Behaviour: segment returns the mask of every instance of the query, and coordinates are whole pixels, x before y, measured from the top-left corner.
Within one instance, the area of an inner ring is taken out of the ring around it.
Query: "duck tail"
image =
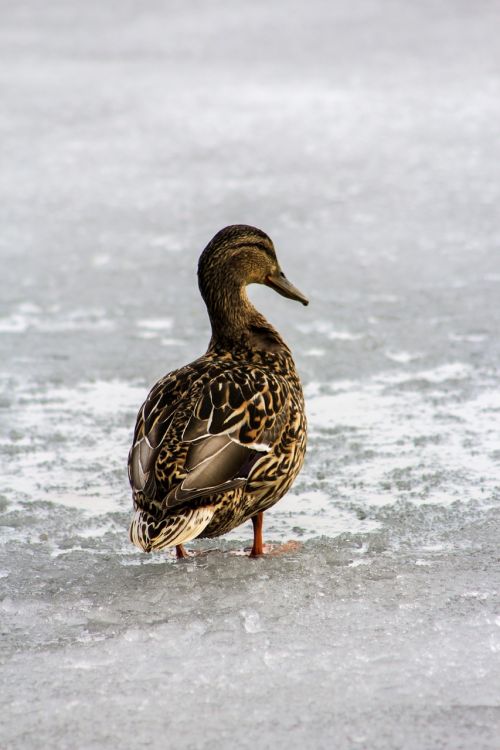
[[[132,543],[140,549],[146,552],[179,545],[189,541],[197,537],[209,523],[215,512],[213,505],[191,509],[183,510],[183,512],[158,518],[143,510],[137,510],[134,514],[130,525],[129,536]]]

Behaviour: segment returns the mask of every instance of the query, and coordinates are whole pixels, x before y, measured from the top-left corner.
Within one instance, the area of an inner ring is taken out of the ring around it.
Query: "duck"
[[[251,519],[253,526],[253,544],[249,555],[256,558],[264,553],[263,532],[263,514],[286,494],[302,468],[306,451],[307,427],[303,391],[290,349],[279,333],[252,304],[245,289],[250,284],[262,284],[289,299],[308,305],[308,299],[287,279],[280,266],[273,243],[264,231],[248,225],[232,225],[219,230],[203,251],[198,262],[198,283],[211,325],[211,336],[206,353],[190,363],[165,375],[152,388],[138,413],[128,461],[128,473],[132,490],[133,512],[129,533],[130,541],[145,553],[175,546],[177,558],[189,557],[184,544],[194,539],[218,537]]]

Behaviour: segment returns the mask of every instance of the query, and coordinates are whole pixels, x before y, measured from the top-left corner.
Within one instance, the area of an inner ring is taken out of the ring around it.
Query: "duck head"
[[[285,297],[308,305],[308,300],[286,277],[280,267],[272,241],[262,230],[247,225],[231,225],[219,231],[205,248],[199,260],[198,275],[200,292],[208,305],[213,295],[231,288],[242,290],[246,285],[254,283],[266,285]]]

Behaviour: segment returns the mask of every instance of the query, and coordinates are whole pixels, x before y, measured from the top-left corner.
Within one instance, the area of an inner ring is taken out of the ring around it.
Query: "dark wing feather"
[[[286,411],[287,393],[276,377],[256,368],[250,371],[232,367],[205,384],[180,430],[178,420],[181,414],[185,414],[186,398],[191,398],[190,389],[179,389],[174,377],[160,381],[151,392],[139,414],[134,441],[129,460],[129,468],[132,486],[146,498],[159,500],[173,507],[204,495],[210,496],[245,484],[253,466],[279,436]],[[170,473],[159,482],[156,469],[162,447],[168,450]],[[170,440],[179,433],[177,442]],[[191,383],[191,392],[196,383]]]
[[[153,499],[156,495],[156,486],[155,467],[158,456],[164,441],[171,426],[179,404],[175,397],[176,385],[176,379],[168,376],[156,384],[151,391],[139,412],[136,424],[133,443],[128,459],[129,475],[130,482],[135,492],[140,492]]]
[[[186,476],[168,495],[167,505],[171,507],[196,497],[222,492],[245,484],[252,468],[263,454],[270,450],[276,432],[273,428],[277,417],[284,409],[286,398],[276,379],[256,368],[249,373],[243,373],[237,369],[214,378],[203,390],[183,431],[182,440],[190,443],[184,465]]]

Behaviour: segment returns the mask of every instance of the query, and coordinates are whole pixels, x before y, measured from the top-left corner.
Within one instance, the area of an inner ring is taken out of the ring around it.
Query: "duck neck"
[[[209,349],[220,344],[229,350],[238,346],[244,346],[271,349],[286,347],[279,334],[249,300],[245,286],[240,286],[236,284],[224,284],[215,292],[199,286],[206,305],[212,328],[212,336]]]

